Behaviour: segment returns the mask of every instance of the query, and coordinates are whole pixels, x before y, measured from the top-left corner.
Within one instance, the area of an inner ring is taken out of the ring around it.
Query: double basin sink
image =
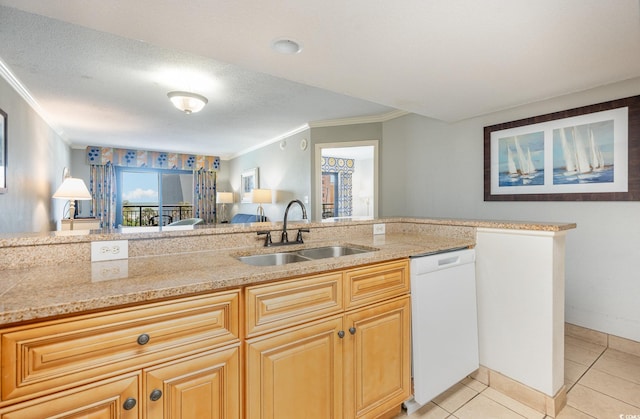
[[[246,264],[257,266],[271,266],[299,262],[357,254],[371,252],[375,250],[353,246],[325,246],[322,247],[275,253],[244,256],[237,257],[237,259]]]

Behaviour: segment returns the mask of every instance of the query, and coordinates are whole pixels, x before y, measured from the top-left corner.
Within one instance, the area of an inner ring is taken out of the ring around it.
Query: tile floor
[[[565,336],[565,382],[568,390],[567,405],[556,418],[560,419],[640,419],[640,351],[634,350],[625,352],[570,336]],[[436,419],[453,418],[492,419],[531,418],[544,419],[545,415],[532,409],[473,379],[468,377],[411,415],[401,414],[395,419]]]

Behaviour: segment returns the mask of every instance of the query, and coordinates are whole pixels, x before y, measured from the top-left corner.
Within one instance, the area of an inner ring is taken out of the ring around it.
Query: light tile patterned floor
[[[556,418],[560,419],[640,419],[640,353],[635,352],[629,353],[569,336],[565,336],[565,382],[568,390],[567,405]],[[544,419],[545,415],[470,378],[462,381],[411,415],[401,414],[395,419],[468,419],[512,419],[531,418]]]

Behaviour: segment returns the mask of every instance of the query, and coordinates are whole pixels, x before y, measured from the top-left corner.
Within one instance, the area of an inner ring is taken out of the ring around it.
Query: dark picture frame
[[[8,131],[7,126],[7,113],[0,109],[0,193],[7,193],[7,160],[8,150],[7,141],[8,143],[7,135]]]
[[[640,96],[629,97],[484,127],[484,201],[640,201]],[[599,155],[601,167],[597,167]]]

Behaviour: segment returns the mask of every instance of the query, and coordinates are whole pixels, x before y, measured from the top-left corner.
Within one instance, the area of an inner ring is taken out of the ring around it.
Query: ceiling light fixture
[[[207,98],[201,95],[193,93],[181,91],[171,91],[167,95],[175,107],[180,110],[187,114],[195,113],[201,111],[208,102]]]
[[[299,53],[302,49],[301,45],[297,42],[290,39],[283,38],[277,39],[272,42],[271,46],[273,50],[279,53],[284,54],[288,54],[290,55]]]

